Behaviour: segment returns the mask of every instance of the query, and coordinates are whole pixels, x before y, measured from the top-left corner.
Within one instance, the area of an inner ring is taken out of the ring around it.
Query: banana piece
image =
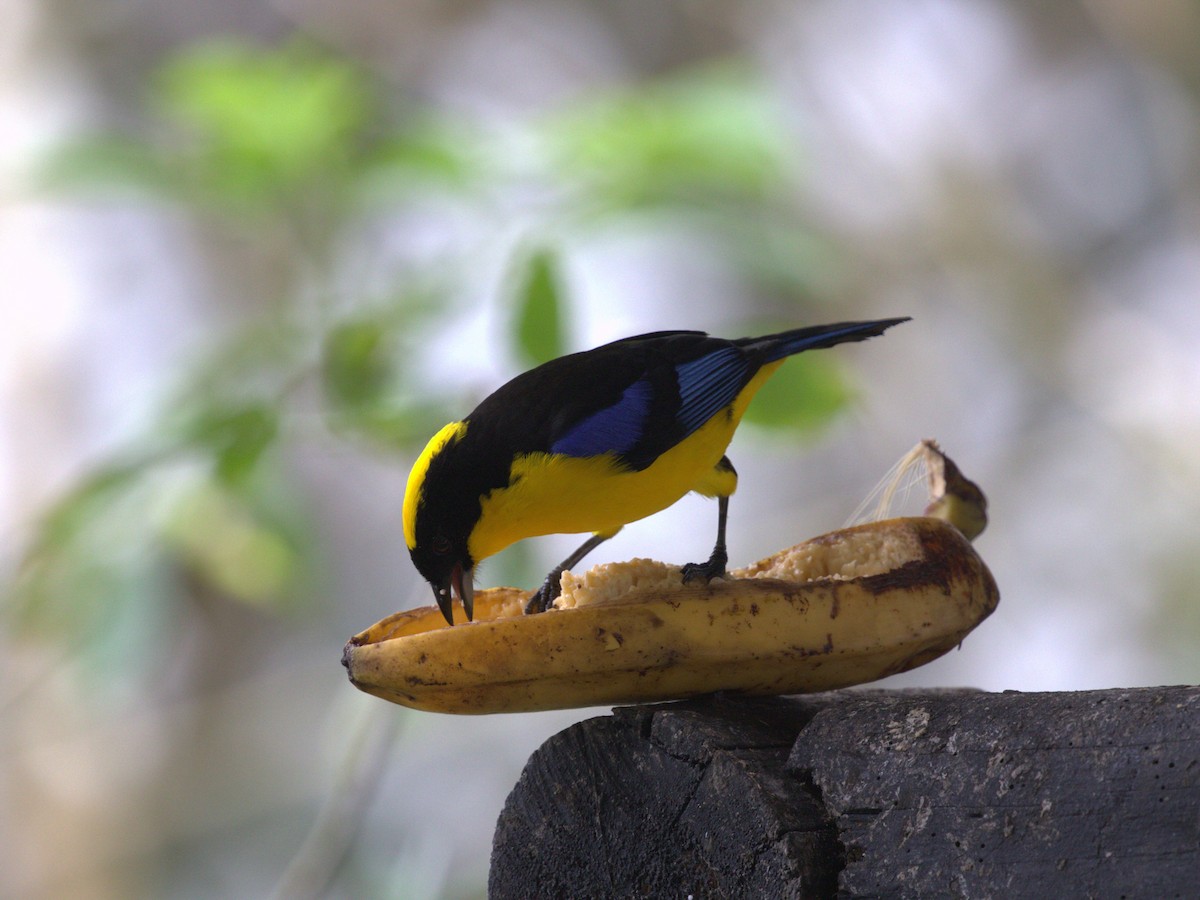
[[[475,621],[447,626],[436,606],[392,615],[349,640],[342,657],[352,682],[363,691],[412,708],[451,713],[515,712],[676,699],[717,691],[767,695],[822,691],[868,682],[922,665],[949,651],[994,610],[1000,597],[994,579],[962,533],[949,521],[928,516],[889,519],[832,532],[783,551],[706,585],[683,585],[677,568],[645,560],[599,566],[580,577],[565,571],[557,607],[537,615],[521,615],[530,592],[500,587],[475,594]],[[962,503],[936,510],[952,522]],[[965,518],[975,529],[982,511],[971,508]]]
[[[985,530],[987,522],[987,502],[984,494],[977,484],[965,477],[954,462],[944,454],[937,442],[930,438],[919,443],[913,452],[924,467],[928,478],[930,501],[924,511],[925,515],[943,519],[956,527],[971,542]]]

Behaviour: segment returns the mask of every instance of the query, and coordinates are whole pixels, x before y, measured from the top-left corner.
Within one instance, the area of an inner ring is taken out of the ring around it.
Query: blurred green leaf
[[[745,420],[761,426],[792,429],[802,432],[815,432],[829,423],[852,399],[854,395],[836,363],[817,355],[802,354],[788,359],[762,387],[747,409]]]
[[[772,199],[786,179],[789,143],[778,113],[759,81],[731,67],[719,67],[707,70],[696,70],[657,84],[639,84],[635,90],[610,96],[551,120],[546,127],[552,156],[565,179],[583,182],[607,204],[619,208],[653,203],[711,201],[723,198],[757,201]]]
[[[356,69],[299,41],[271,51],[240,42],[228,40],[197,45],[173,58],[162,68],[157,83],[157,104],[163,115],[182,129],[185,138],[176,155],[188,163],[197,188],[248,198],[334,180],[356,159],[360,134],[369,117],[372,101],[365,82]]]
[[[565,344],[563,334],[562,287],[557,254],[552,250],[542,247],[518,258],[516,284],[516,315],[514,323],[514,336],[517,347],[523,356],[536,365],[563,355]]]
[[[377,400],[393,374],[393,349],[387,325],[376,319],[360,319],[341,323],[333,327],[325,337],[322,355],[322,378],[329,400],[337,406],[360,407]]]
[[[145,461],[112,462],[98,466],[82,478],[67,495],[52,506],[45,514],[39,526],[39,545],[61,546],[76,538],[98,512],[122,499],[122,494],[135,487]]]
[[[216,476],[231,485],[244,479],[254,471],[263,455],[278,443],[284,418],[289,415],[289,392],[304,376],[309,350],[306,335],[282,317],[265,324],[247,325],[191,364],[167,398],[152,436],[142,439],[163,445],[162,454],[200,455]]]
[[[448,420],[447,408],[458,408],[453,404],[415,401],[408,397],[398,397],[393,400],[344,409],[330,418],[330,429],[343,437],[354,436],[364,438],[377,448],[398,453],[407,453],[427,440]]]
[[[235,483],[244,479],[256,465],[264,451],[268,449],[277,436],[279,424],[279,412],[264,404],[252,404],[230,408],[211,408],[203,410],[192,424],[188,437],[191,442],[212,451],[214,461],[214,470],[218,478],[227,483]]]
[[[485,561],[485,568],[480,577],[486,584],[524,586],[532,588],[540,585],[553,562],[542,562],[535,549],[535,542],[521,541],[511,545]]]
[[[367,159],[362,179],[365,188],[371,190],[386,186],[390,182],[404,182],[426,188],[433,186],[464,187],[483,175],[478,149],[486,144],[486,138],[463,122],[450,122],[417,113],[406,120],[401,130],[382,139]]]
[[[301,563],[296,548],[286,533],[256,511],[245,493],[231,491],[217,482],[200,482],[182,495],[166,517],[160,534],[167,546],[205,583],[222,594],[245,602],[278,606],[289,599]]]
[[[172,184],[172,173],[163,163],[155,149],[150,145],[122,135],[91,135],[78,138],[50,151],[36,175],[42,187],[58,191],[127,190],[153,195],[168,193]]]
[[[106,654],[99,648],[122,644],[115,633],[132,634],[128,626],[136,620],[130,608],[143,609],[154,589],[154,555],[150,541],[153,493],[143,465],[114,465],[101,468],[56,504],[40,523],[35,540],[20,562],[9,606],[21,626],[64,642],[93,659]]]
[[[435,392],[416,394],[411,386],[418,379],[406,368],[422,357],[417,348],[427,339],[424,322],[444,309],[443,291],[435,285],[408,285],[402,296],[377,305],[356,316],[334,324],[325,335],[321,346],[320,375],[324,392],[326,425],[341,437],[363,438],[380,449],[408,453],[414,444],[427,440],[446,420],[446,403],[440,402]]]
[[[240,405],[265,402],[260,398],[279,398],[294,379],[297,372],[309,363],[312,337],[308,330],[297,324],[286,308],[257,321],[246,323],[194,360],[188,362],[171,406],[183,412],[211,407],[231,408]]]

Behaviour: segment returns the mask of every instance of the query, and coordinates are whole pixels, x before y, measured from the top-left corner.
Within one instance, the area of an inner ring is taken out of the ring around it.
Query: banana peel
[[[954,521],[976,534],[986,521],[983,496],[929,440],[917,446],[937,491],[925,516],[886,519],[831,532],[778,553],[708,584],[682,584],[678,568],[647,560],[601,565],[582,575],[563,573],[563,593],[553,609],[532,616],[522,612],[532,592],[499,587],[475,593],[475,620],[447,625],[438,607],[428,606],[392,615],[350,639],[342,657],[353,685],[366,692],[408,707],[430,711],[473,714],[515,712],[679,699],[717,691],[770,695],[824,691],[868,682],[920,666],[948,652],[997,607],[999,595],[993,576]]]

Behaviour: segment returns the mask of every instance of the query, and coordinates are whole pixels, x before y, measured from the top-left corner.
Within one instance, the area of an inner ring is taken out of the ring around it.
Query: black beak
[[[446,584],[440,587],[436,584],[432,585],[435,601],[449,625],[453,625],[452,598],[449,579]]]
[[[451,578],[453,589],[461,601],[468,620],[473,622],[473,586],[472,573],[470,569],[464,569],[461,564],[456,564],[452,571]]]
[[[468,621],[473,621],[473,583],[470,570],[464,570],[461,564],[456,563],[445,583],[441,585],[433,585],[434,596],[437,604],[448,624],[453,625],[453,597],[457,596],[461,602]]]

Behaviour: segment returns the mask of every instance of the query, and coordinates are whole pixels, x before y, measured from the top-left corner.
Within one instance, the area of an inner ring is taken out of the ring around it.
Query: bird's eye
[[[449,552],[451,548],[449,539],[440,534],[433,538],[431,545],[433,552],[439,555],[443,555]]]

